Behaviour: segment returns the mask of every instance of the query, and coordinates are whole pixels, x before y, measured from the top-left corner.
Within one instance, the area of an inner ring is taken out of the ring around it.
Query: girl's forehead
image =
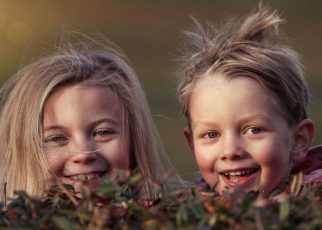
[[[59,106],[64,107],[65,104],[69,103],[72,105],[80,104],[85,104],[85,102],[93,102],[87,105],[97,105],[103,108],[105,107],[108,108],[111,106],[123,114],[123,106],[121,99],[114,90],[106,86],[100,85],[90,85],[80,83],[82,84],[75,84],[65,85],[56,89],[50,94],[45,102],[44,107],[44,112],[46,108],[54,106],[59,107]]]
[[[107,88],[96,86],[87,87],[76,85],[70,85],[62,88],[58,90],[49,97],[45,103],[43,111],[43,124],[47,121],[52,121],[72,124],[75,120],[87,122],[104,117],[110,117],[114,119],[119,123],[123,123],[124,117],[124,111],[123,106],[120,100],[112,91]]]
[[[79,83],[75,83],[63,85],[53,89],[49,96],[49,97],[53,95],[58,95],[63,96],[75,94],[84,95],[95,92],[95,94],[100,95],[103,97],[101,98],[107,97],[105,96],[112,97],[116,97],[117,99],[117,95],[115,91],[110,87],[105,85],[101,85],[87,82],[81,82]]]

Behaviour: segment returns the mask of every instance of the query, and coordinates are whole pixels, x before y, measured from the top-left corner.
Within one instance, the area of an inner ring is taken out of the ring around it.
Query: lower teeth
[[[71,178],[74,180],[83,181],[87,181],[93,179],[97,177],[96,175],[79,175]]]

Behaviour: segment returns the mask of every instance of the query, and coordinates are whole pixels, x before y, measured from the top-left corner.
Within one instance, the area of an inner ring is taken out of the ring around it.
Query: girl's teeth
[[[97,178],[98,178],[98,174],[94,173],[90,173],[92,174],[82,174],[70,177],[72,180],[85,181],[91,180]]]

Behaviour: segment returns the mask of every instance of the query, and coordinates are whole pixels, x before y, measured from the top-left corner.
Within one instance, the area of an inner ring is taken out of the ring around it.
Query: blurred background
[[[208,21],[219,22],[230,16],[241,16],[247,14],[257,6],[258,1],[252,0],[161,0],[157,1],[149,0],[0,0],[0,83],[12,75],[21,67],[52,49],[53,45],[59,43],[59,31],[64,27],[87,33],[92,32],[97,32],[105,34],[113,41],[120,46],[132,62],[146,92],[153,116],[168,153],[173,164],[185,178],[189,178],[197,171],[193,156],[186,144],[182,133],[185,123],[176,99],[176,86],[179,79],[175,76],[176,64],[174,60],[183,42],[182,30],[192,28],[192,21],[189,16],[192,16],[204,23]],[[278,10],[287,21],[281,26],[281,30],[288,36],[292,46],[302,54],[305,66],[305,73],[309,83],[312,94],[311,103],[311,117],[317,122],[317,135],[314,143],[320,143],[322,135],[322,72],[322,1],[318,0],[305,1],[301,0],[272,0],[263,2]]]

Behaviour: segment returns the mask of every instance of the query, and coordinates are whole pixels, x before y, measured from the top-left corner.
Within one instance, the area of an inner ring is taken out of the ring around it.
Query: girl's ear
[[[186,128],[184,128],[183,132],[185,136],[186,140],[187,141],[190,148],[193,153],[194,153],[194,148],[193,139],[193,135],[191,131],[187,126]]]
[[[310,145],[313,139],[315,132],[315,127],[314,122],[310,119],[304,119],[298,124],[297,124],[295,128],[294,139],[295,140],[291,154],[291,157],[292,161],[296,161],[305,158],[308,151]]]

